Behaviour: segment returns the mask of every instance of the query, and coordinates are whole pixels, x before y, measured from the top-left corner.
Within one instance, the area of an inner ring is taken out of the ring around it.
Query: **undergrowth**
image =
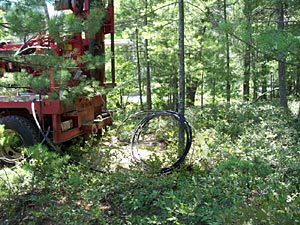
[[[200,224],[300,224],[300,180],[299,176],[300,170],[299,130],[295,122],[295,116],[290,112],[268,103],[260,103],[251,105],[218,105],[189,109],[186,116],[194,129],[194,141],[187,160],[186,165],[170,174],[159,174],[143,171],[140,166],[132,164],[128,167],[112,166],[112,162],[119,162],[116,158],[129,157],[123,142],[114,143],[109,139],[115,135],[112,130],[96,145],[94,139],[85,145],[73,143],[72,149],[83,149],[84,153],[91,152],[92,157],[86,157],[84,165],[72,162],[69,155],[63,157],[53,152],[48,151],[46,147],[38,145],[25,150],[30,157],[14,166],[0,169],[0,224]],[[124,124],[123,130],[127,130],[130,137],[134,124]],[[97,165],[102,171],[91,170],[85,165]]]

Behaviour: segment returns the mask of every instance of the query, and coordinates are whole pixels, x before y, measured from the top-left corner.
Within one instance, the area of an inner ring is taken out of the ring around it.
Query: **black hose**
[[[185,145],[183,150],[176,160],[171,166],[165,167],[160,169],[159,173],[169,173],[180,166],[184,161],[188,153],[192,143],[193,138],[192,135],[192,130],[188,122],[183,115],[176,112],[167,110],[163,111],[158,111],[144,111],[134,114],[136,116],[142,114],[147,114],[137,125],[134,130],[132,135],[131,142],[131,148],[133,157],[136,162],[140,162],[145,170],[150,170],[151,168],[145,161],[136,156],[134,152],[135,144],[138,140],[141,134],[144,127],[153,119],[157,117],[164,116],[169,116],[178,121],[180,125],[183,129],[186,135],[185,141]],[[32,106],[33,116],[38,127],[40,132],[44,138],[42,143],[46,141],[56,152],[62,154],[61,150],[48,138],[49,129],[46,135],[44,132],[43,132],[39,124],[35,113],[34,104],[35,100],[32,100]],[[72,158],[68,161],[76,164],[83,165],[83,164],[76,160]],[[88,166],[84,165],[91,170],[102,173],[107,173],[100,170],[94,169]],[[129,117],[133,117],[132,115]]]
[[[34,120],[36,123],[36,127],[37,125],[38,129],[43,137],[43,141],[42,139],[41,143],[42,144],[46,141],[53,150],[57,153],[61,155],[62,155],[66,154],[60,150],[52,141],[48,136],[50,131],[50,127],[49,126],[46,134],[45,134],[40,125],[37,118],[35,111],[34,103],[36,100],[37,99],[33,99],[31,107],[32,107],[32,112]],[[83,164],[77,160],[70,158],[68,161],[68,163],[73,163],[77,165],[80,165],[92,171],[98,172],[101,173],[106,173],[105,171],[99,170]]]
[[[44,143],[44,141],[48,141],[47,142],[49,145],[55,152],[60,153],[61,153],[61,150],[48,138],[49,130],[48,130],[47,134],[45,134],[41,127],[39,123],[36,115],[34,103],[36,100],[37,99],[33,99],[31,104],[32,114],[37,127],[43,138],[44,138],[41,143]]]
[[[132,135],[131,142],[131,149],[133,157],[135,161],[141,163],[144,169],[149,170],[152,168],[143,160],[135,154],[135,146],[141,134],[143,129],[149,122],[151,120],[157,117],[162,116],[169,116],[179,122],[179,123],[186,135],[185,141],[185,145],[181,155],[178,156],[176,160],[172,165],[167,167],[161,168],[159,172],[162,173],[167,173],[171,172],[175,169],[178,168],[185,159],[188,153],[191,146],[193,140],[191,127],[183,115],[173,111],[166,110],[164,111],[146,111],[135,114],[135,115],[140,114],[147,113],[145,114],[149,114],[141,120],[140,121],[135,128]]]

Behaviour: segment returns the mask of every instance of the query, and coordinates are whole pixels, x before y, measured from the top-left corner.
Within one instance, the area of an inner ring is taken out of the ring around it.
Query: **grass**
[[[115,136],[114,128],[99,143],[92,140],[86,143],[92,157],[87,157],[84,162],[97,167],[101,172],[90,170],[84,165],[68,163],[68,157],[62,157],[38,145],[29,149],[31,159],[24,161],[12,168],[2,168],[0,183],[0,224],[200,224],[300,224],[300,206],[299,176],[300,168],[299,133],[297,119],[294,114],[268,102],[249,105],[215,105],[201,109],[196,107],[187,111],[187,118],[194,128],[194,141],[184,166],[170,174],[159,174],[142,170],[140,165],[130,163],[125,168],[117,163],[125,159],[130,160],[128,150],[121,141],[112,142],[110,138]],[[122,138],[131,135],[133,123],[123,124]],[[73,150],[80,147],[80,143],[74,143]]]

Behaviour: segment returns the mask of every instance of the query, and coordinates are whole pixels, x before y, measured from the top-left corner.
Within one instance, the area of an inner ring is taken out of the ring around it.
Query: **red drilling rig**
[[[29,90],[24,92],[18,90],[24,87],[8,85],[6,88],[14,89],[16,93],[13,97],[4,95],[0,96],[0,124],[4,125],[4,132],[13,137],[14,141],[9,144],[0,146],[0,158],[7,162],[13,162],[22,157],[19,147],[23,146],[27,147],[46,140],[55,145],[63,143],[83,134],[101,134],[103,129],[112,124],[112,118],[110,113],[106,106],[106,94],[96,94],[91,97],[85,96],[77,96],[72,102],[67,104],[60,98],[52,98],[51,95],[61,88],[55,77],[56,70],[50,67],[45,68],[41,67],[38,71],[30,64],[19,63],[7,57],[1,57],[5,54],[9,54],[12,50],[16,50],[15,56],[23,57],[25,56],[43,54],[49,50],[55,52],[57,56],[74,60],[88,53],[94,57],[99,56],[104,56],[105,52],[105,37],[109,35],[111,56],[110,65],[111,76],[107,79],[104,65],[89,70],[84,64],[78,63],[76,67],[70,74],[68,85],[73,86],[77,86],[80,82],[80,77],[96,81],[100,88],[113,87],[115,85],[114,48],[114,7],[113,0],[55,0],[55,9],[60,11],[65,10],[69,10],[83,21],[88,19],[93,7],[98,7],[105,13],[104,20],[97,33],[89,36],[86,32],[80,32],[67,37],[62,43],[58,43],[48,35],[43,33],[38,34],[22,44],[13,44],[4,42],[0,43],[0,61],[2,70],[0,77],[5,78],[2,71],[10,71],[8,72],[20,71],[35,77],[41,76],[41,73],[46,73],[49,81],[49,87],[41,92],[35,90],[31,87],[25,87]]]

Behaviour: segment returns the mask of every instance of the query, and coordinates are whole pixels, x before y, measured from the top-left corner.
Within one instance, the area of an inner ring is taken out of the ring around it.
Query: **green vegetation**
[[[110,224],[139,224],[225,225],[229,224],[246,225],[300,224],[300,154],[299,131],[300,59],[299,55],[300,41],[300,7],[296,0],[245,0],[239,1],[227,0],[185,1],[185,26],[186,118],[193,127],[194,140],[184,166],[169,174],[159,174],[154,171],[144,171],[139,163],[134,165],[129,144],[133,130],[140,118],[131,118],[122,125],[122,120],[145,107],[156,109],[178,109],[178,9],[176,1],[144,0],[115,1],[115,39],[128,40],[128,44],[115,45],[116,85],[114,89],[100,89],[95,81],[88,81],[80,76],[80,85],[69,88],[68,83],[70,73],[76,73],[78,61],[90,70],[102,68],[105,61],[109,59],[109,46],[105,57],[94,57],[88,54],[79,57],[77,62],[67,58],[63,60],[50,52],[42,57],[34,55],[23,57],[20,62],[30,61],[35,70],[53,67],[55,81],[61,85],[53,97],[72,102],[75,96],[107,92],[108,108],[113,110],[114,124],[102,137],[80,138],[61,146],[65,154],[61,155],[40,144],[22,150],[27,157],[14,166],[0,165],[0,224],[73,224],[77,225]],[[2,39],[27,40],[41,31],[48,33],[58,42],[63,41],[66,34],[70,35],[83,30],[92,37],[103,21],[104,15],[97,10],[91,12],[91,19],[82,21],[71,14],[59,15],[49,18],[44,15],[46,2],[54,4],[54,0],[21,0],[17,2],[1,0],[0,23],[2,28],[0,35]],[[34,78],[23,73],[5,74],[0,83],[0,95],[14,95],[16,90],[7,85],[20,84],[32,87],[40,93],[50,84],[46,72]],[[163,141],[177,138],[178,130],[158,121],[150,124],[141,136],[162,143],[146,143],[141,147],[157,150],[169,150]],[[13,141],[18,147],[19,140],[13,138],[0,127],[0,148]],[[150,166],[159,166],[163,163],[156,160],[159,155],[170,156],[161,151],[149,158]],[[130,101],[131,96],[139,98],[138,104]],[[179,146],[171,142],[168,147]],[[117,136],[117,127],[121,124],[120,130]],[[171,147],[167,154],[173,155]],[[107,79],[111,78],[108,70]]]
[[[1,169],[0,220],[2,224],[296,224],[300,222],[300,213],[299,209],[300,199],[299,184],[300,160],[298,122],[295,115],[270,102],[263,102],[254,104],[211,105],[201,109],[196,107],[188,111],[187,118],[194,127],[194,141],[185,166],[170,174],[160,174],[143,171],[140,166],[132,164],[125,169],[116,163],[116,156],[120,158],[130,158],[129,152],[123,150],[124,142],[112,142],[111,138],[115,135],[115,128],[111,129],[102,140],[91,139],[85,143],[93,157],[86,159],[89,165],[95,164],[101,172],[90,170],[83,164],[72,163],[68,155],[62,156],[47,150],[45,146],[38,145],[23,151],[30,157],[13,167]],[[131,135],[133,122],[127,122],[123,128]],[[75,142],[72,146],[73,152],[83,147]],[[116,117],[116,124],[120,120]]]

